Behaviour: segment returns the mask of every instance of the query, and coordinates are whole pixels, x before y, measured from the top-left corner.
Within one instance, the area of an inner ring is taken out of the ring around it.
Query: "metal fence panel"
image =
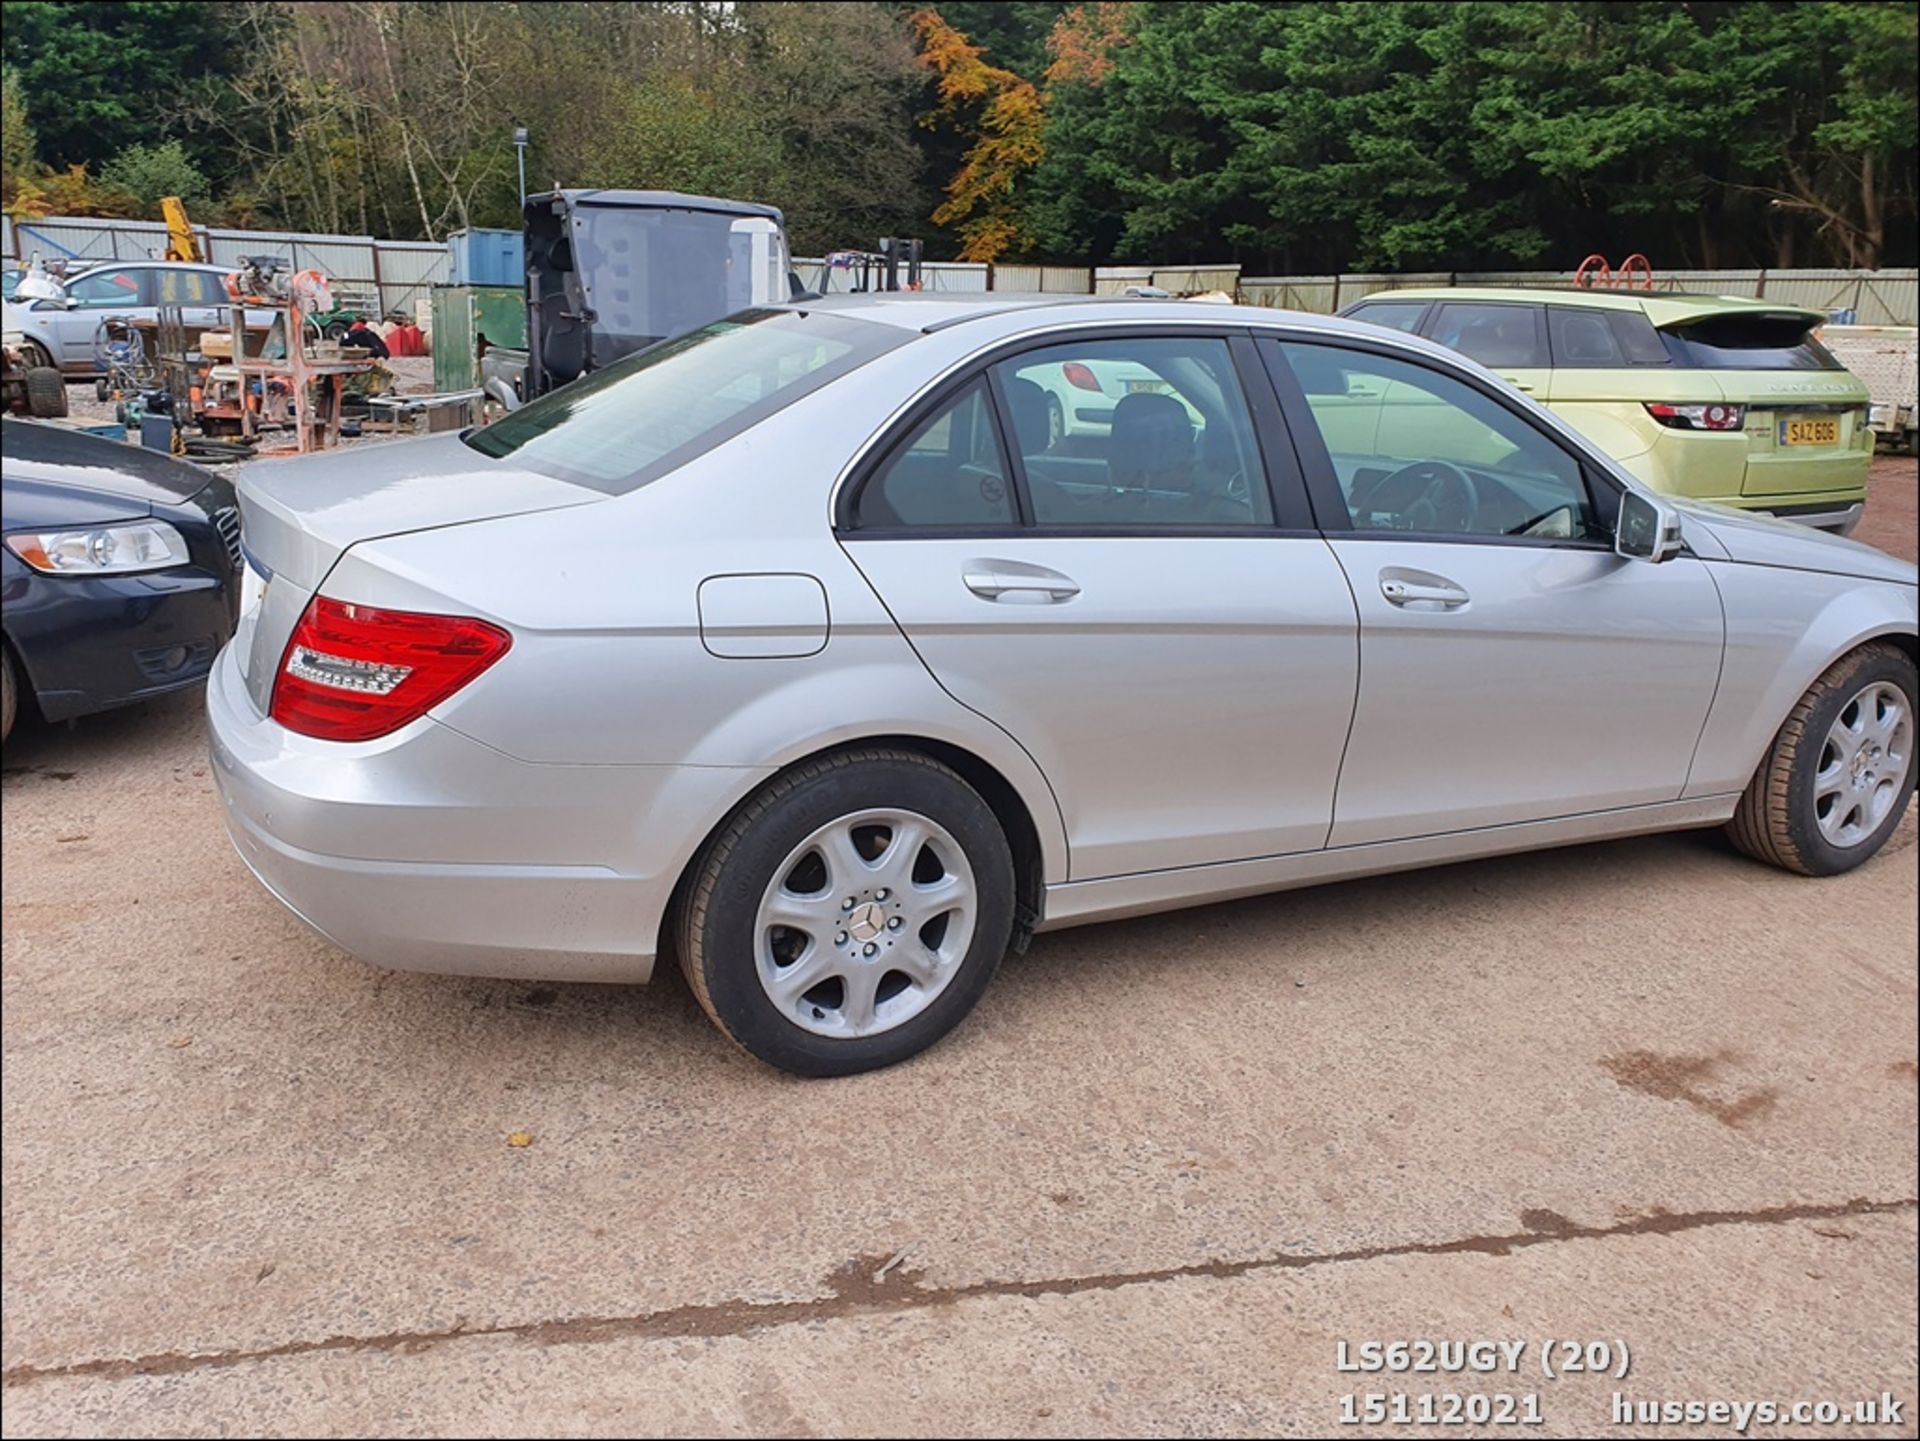
[[[1454,277],[1450,272],[1398,273],[1347,273],[1339,276],[1339,307],[1343,308],[1366,295],[1395,289],[1452,285]]]
[[[1221,292],[1232,294],[1237,284],[1241,268],[1237,263],[1200,265],[1160,266],[1153,270],[1151,284],[1174,295],[1188,295]]]
[[[1016,293],[1085,294],[1090,292],[1093,274],[1089,267],[1045,265],[996,264],[991,269],[991,290]]]
[[[447,282],[451,273],[451,255],[447,247],[426,242],[379,242],[377,247],[382,313],[413,312],[419,301],[429,299],[431,285]]]
[[[95,261],[123,259],[146,259],[164,252],[167,242],[166,226],[153,222],[55,218],[17,222],[14,228],[15,255],[24,261],[37,251],[45,261],[57,259]]]
[[[1920,272],[1909,270],[1854,271],[1835,269],[1825,270],[1773,271],[1767,273],[1765,298],[1827,312],[1852,311],[1857,325],[1913,325],[1920,321]]]
[[[1109,266],[1094,268],[1094,293],[1106,295],[1122,295],[1129,286],[1153,284],[1153,268],[1149,266]]]
[[[1339,298],[1339,276],[1321,276],[1241,278],[1237,294],[1239,303],[1320,314],[1329,314],[1335,309]]]
[[[961,293],[986,292],[989,287],[989,267],[983,263],[949,262],[924,262],[922,268],[922,284],[925,291],[944,293]]]
[[[1044,288],[1044,268],[1039,266],[1008,264],[994,264],[991,274],[991,287],[995,292],[1023,293],[1040,293]]]

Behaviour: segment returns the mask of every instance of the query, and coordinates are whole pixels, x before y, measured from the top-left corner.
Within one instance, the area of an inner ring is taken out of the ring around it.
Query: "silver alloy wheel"
[[[871,809],[844,816],[816,830],[792,850],[777,869],[761,901],[755,923],[756,972],[766,993],[784,1017],[812,1033],[837,1038],[865,1037],[891,1030],[925,1010],[951,982],[972,944],[978,908],[974,874],[961,846],[945,829],[928,817],[904,810]]]
[[[1814,782],[1815,815],[1821,833],[1831,845],[1844,849],[1859,845],[1875,833],[1903,791],[1906,775],[1913,762],[1915,725],[1906,695],[1894,684],[1876,680],[1862,689],[1842,708],[1826,736]]]

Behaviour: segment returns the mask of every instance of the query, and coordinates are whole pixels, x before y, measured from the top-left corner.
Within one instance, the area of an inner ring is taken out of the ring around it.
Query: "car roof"
[[[1461,287],[1414,287],[1373,292],[1354,303],[1355,307],[1371,302],[1404,300],[1425,302],[1437,300],[1489,301],[1642,311],[1657,326],[1680,324],[1714,315],[1757,314],[1801,318],[1817,324],[1827,319],[1824,312],[1747,297],[1710,295],[1679,292],[1640,292],[1564,287]]]
[[[994,317],[1003,321],[1001,329],[1039,328],[1069,320],[1136,320],[1144,323],[1171,320],[1217,325],[1269,322],[1284,314],[1294,321],[1327,322],[1339,330],[1353,327],[1336,318],[1264,307],[1230,305],[1207,301],[1113,295],[983,292],[940,293],[918,292],[839,293],[790,303],[795,309],[827,311],[928,333]],[[1372,333],[1372,326],[1353,333]]]
[[[589,206],[656,209],[690,209],[724,214],[766,217],[783,224],[783,211],[772,205],[670,191],[585,188],[563,188],[532,194],[526,197],[524,205],[535,205],[559,200],[570,206]]]
[[[1171,324],[1204,327],[1242,327],[1310,334],[1318,338],[1364,340],[1455,366],[1462,361],[1459,352],[1422,337],[1339,316],[1261,306],[1231,305],[1207,301],[1107,295],[881,293],[839,295],[789,302],[786,308],[802,312],[820,310],[930,335],[957,330],[969,336],[977,329],[988,344],[1055,328],[1084,325]]]

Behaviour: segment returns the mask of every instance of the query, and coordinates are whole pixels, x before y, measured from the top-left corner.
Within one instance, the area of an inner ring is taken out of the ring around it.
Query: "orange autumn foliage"
[[[959,122],[979,106],[978,134],[946,188],[947,198],[932,214],[936,224],[958,224],[961,260],[989,262],[1027,240],[1015,202],[1014,183],[1037,164],[1044,153],[1045,101],[1037,87],[1012,72],[985,62],[981,49],[929,8],[909,17],[920,42],[919,59],[937,74],[940,106],[921,123]]]
[[[1061,14],[1047,38],[1046,46],[1053,58],[1044,77],[1049,88],[1062,83],[1082,83],[1096,88],[1113,66],[1112,51],[1125,42],[1127,26],[1134,6],[1131,0],[1097,0],[1092,5],[1078,4]]]
[[[935,224],[958,224],[961,260],[990,262],[1031,242],[1015,194],[1016,184],[1043,159],[1048,93],[1011,71],[988,63],[979,47],[931,8],[915,12],[909,19],[919,39],[919,57],[938,77],[939,106],[920,123],[967,125],[971,118],[975,138],[946,187],[947,198],[932,214]],[[1112,67],[1111,51],[1122,43],[1133,6],[1130,0],[1098,0],[1063,11],[1046,42],[1052,58],[1044,78],[1048,88],[1065,82],[1097,86]]]

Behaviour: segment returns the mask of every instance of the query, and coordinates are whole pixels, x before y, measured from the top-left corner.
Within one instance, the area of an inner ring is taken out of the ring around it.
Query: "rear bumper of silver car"
[[[681,868],[708,825],[762,774],[717,767],[536,765],[512,759],[426,717],[379,741],[348,745],[298,736],[253,709],[230,646],[216,664],[207,689],[211,756],[230,837],[243,860],[267,889],[313,930],[362,960],[393,969],[559,981],[645,982],[651,975],[659,932]]]

